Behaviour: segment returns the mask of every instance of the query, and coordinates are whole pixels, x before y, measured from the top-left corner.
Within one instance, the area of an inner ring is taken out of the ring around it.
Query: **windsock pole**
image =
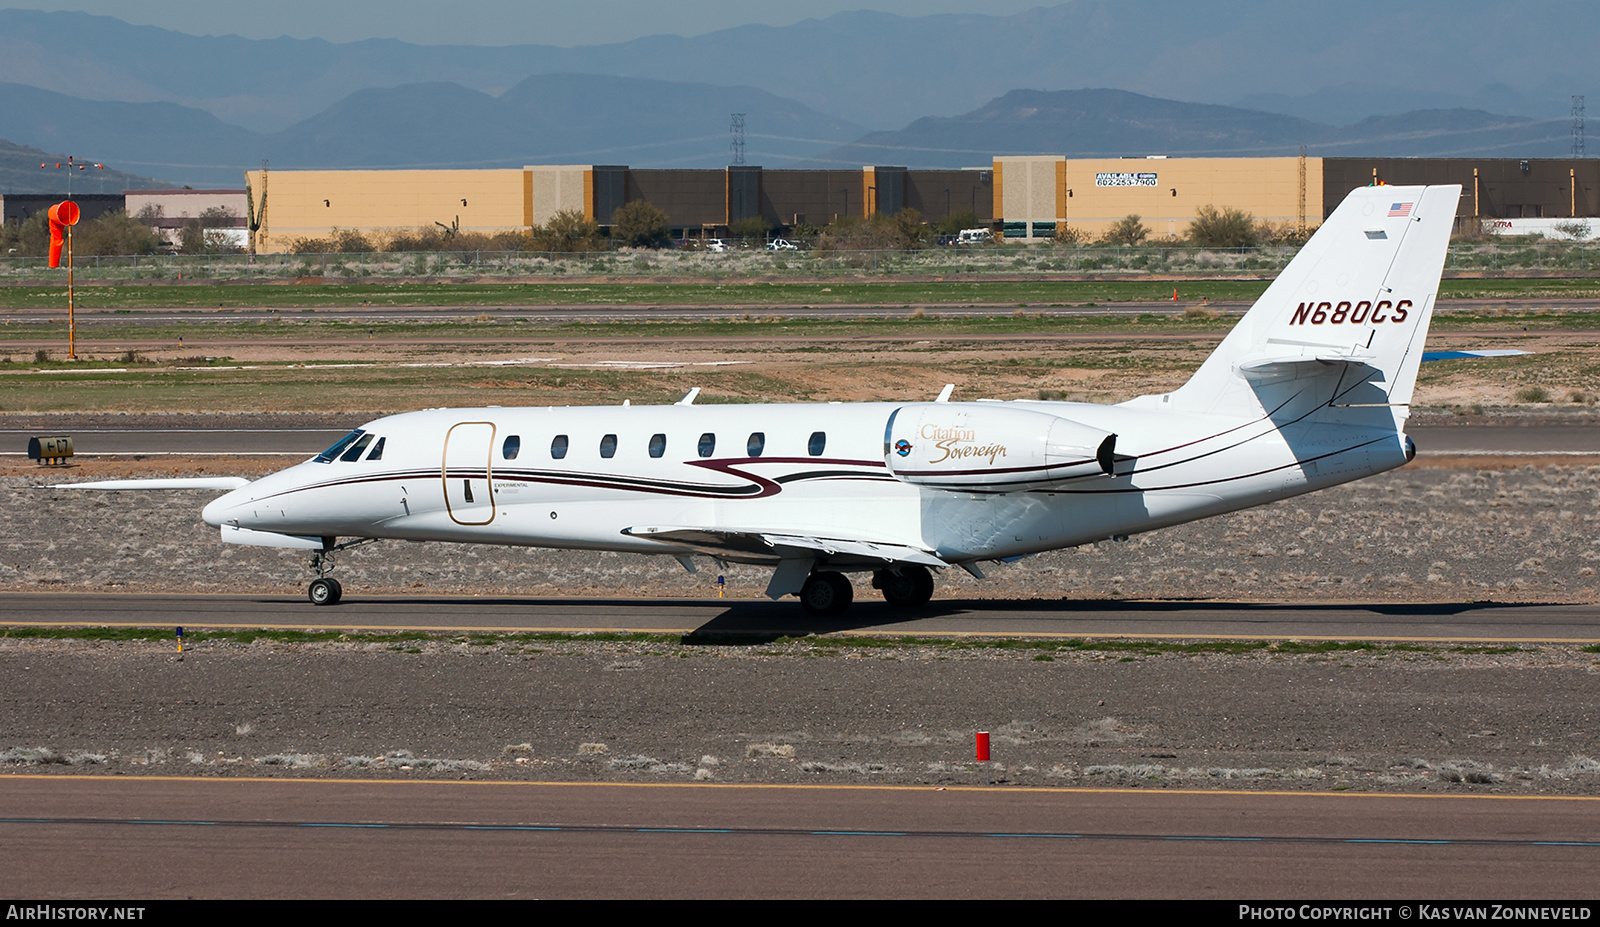
[[[79,220],[80,212],[76,203],[69,199],[49,208],[48,215],[51,234],[50,267],[59,266],[60,254],[63,244],[66,250],[68,275],[69,345],[69,359],[76,360],[75,345],[75,299],[72,248],[72,227]]]
[[[75,341],[75,303],[74,270],[72,247],[72,226],[78,223],[80,216],[79,206],[71,199],[72,171],[83,171],[92,165],[88,162],[76,162],[75,157],[69,155],[66,163],[67,175],[67,199],[47,210],[51,235],[49,257],[49,267],[58,267],[61,249],[64,243],[67,257],[68,283],[69,359],[76,360]],[[93,163],[95,170],[104,170],[104,164]],[[41,169],[48,169],[48,163],[41,163]],[[54,168],[59,169],[63,166],[57,161]]]
[[[68,223],[66,230],[66,246],[68,274],[67,294],[68,298],[69,336],[69,360],[76,360],[75,345],[75,306],[74,269],[72,239],[72,224]],[[74,219],[76,219],[76,210],[74,206]]]

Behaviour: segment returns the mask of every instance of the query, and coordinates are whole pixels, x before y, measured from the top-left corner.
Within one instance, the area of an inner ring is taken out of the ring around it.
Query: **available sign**
[[[1102,187],[1136,186],[1151,187],[1157,186],[1157,174],[1153,172],[1100,172],[1095,175],[1095,186]]]

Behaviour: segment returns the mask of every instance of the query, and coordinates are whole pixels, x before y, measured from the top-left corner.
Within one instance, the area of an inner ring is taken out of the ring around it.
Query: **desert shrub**
[[[1253,216],[1237,208],[1227,207],[1220,209],[1213,205],[1207,204],[1197,208],[1195,219],[1188,226],[1187,237],[1191,243],[1203,247],[1233,248],[1254,247],[1260,242]]]
[[[600,234],[598,225],[585,217],[583,213],[575,210],[567,210],[556,213],[545,225],[535,227],[532,231],[532,250],[550,252],[588,252],[606,250],[607,244]]]
[[[932,228],[935,233],[942,235],[956,235],[964,229],[978,227],[979,219],[972,209],[953,213],[941,220],[932,224]]]
[[[892,217],[878,214],[869,219],[853,216],[841,216],[823,230],[816,238],[815,246],[817,250],[865,251],[872,250],[903,250],[921,247],[928,230],[917,210],[907,209]]]
[[[1255,231],[1258,243],[1282,246],[1296,246],[1305,244],[1316,229],[1309,226],[1302,230],[1294,223],[1285,221],[1276,223],[1263,220],[1255,223]]]
[[[1140,214],[1131,214],[1116,222],[1107,229],[1102,238],[1103,243],[1130,246],[1139,244],[1148,238],[1151,233],[1150,228],[1142,223]]]
[[[668,216],[662,210],[645,200],[635,200],[616,209],[612,216],[611,236],[623,245],[634,247],[659,248],[668,245],[671,240]]]
[[[1086,243],[1089,237],[1084,230],[1071,226],[1065,222],[1058,222],[1053,238],[1054,242],[1059,245],[1068,246],[1078,246]]]
[[[1550,401],[1550,394],[1545,388],[1537,386],[1529,386],[1517,390],[1514,395],[1518,402],[1535,403],[1545,403]]]
[[[1583,241],[1590,237],[1591,233],[1590,221],[1583,219],[1572,219],[1564,222],[1555,223],[1553,227],[1557,231],[1569,236],[1576,241]]]
[[[764,242],[768,234],[773,230],[774,226],[764,215],[754,215],[731,222],[728,227],[728,236],[736,240],[745,241]]]

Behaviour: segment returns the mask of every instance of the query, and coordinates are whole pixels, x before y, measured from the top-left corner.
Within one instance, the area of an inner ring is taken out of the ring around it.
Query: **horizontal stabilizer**
[[[252,481],[241,477],[184,477],[172,478],[130,479],[58,484],[50,488],[109,490],[206,490],[231,491],[247,485]]]
[[[1423,362],[1429,362],[1454,359],[1469,359],[1526,355],[1531,352],[1513,349],[1487,349],[1483,350],[1449,351],[1441,351],[1425,352],[1421,358]]]
[[[756,559],[763,562],[784,559],[828,557],[837,560],[891,563],[911,563],[937,567],[946,566],[945,562],[928,550],[898,544],[857,539],[826,538],[806,535],[729,529],[650,526],[624,529],[624,534],[716,556],[739,560]]]
[[[1359,380],[1382,378],[1382,371],[1367,361],[1377,359],[1369,356],[1335,355],[1298,355],[1292,356],[1264,358],[1242,362],[1237,365],[1238,374],[1249,381],[1278,380],[1333,374],[1352,374]]]

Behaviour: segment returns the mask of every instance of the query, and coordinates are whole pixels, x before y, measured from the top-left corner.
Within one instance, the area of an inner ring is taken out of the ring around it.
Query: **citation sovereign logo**
[[[1006,445],[996,443],[978,444],[975,430],[962,428],[945,428],[928,424],[921,427],[920,436],[926,440],[933,441],[941,454],[928,462],[934,464],[950,460],[961,460],[986,457],[991,465],[999,458],[1007,457]]]

